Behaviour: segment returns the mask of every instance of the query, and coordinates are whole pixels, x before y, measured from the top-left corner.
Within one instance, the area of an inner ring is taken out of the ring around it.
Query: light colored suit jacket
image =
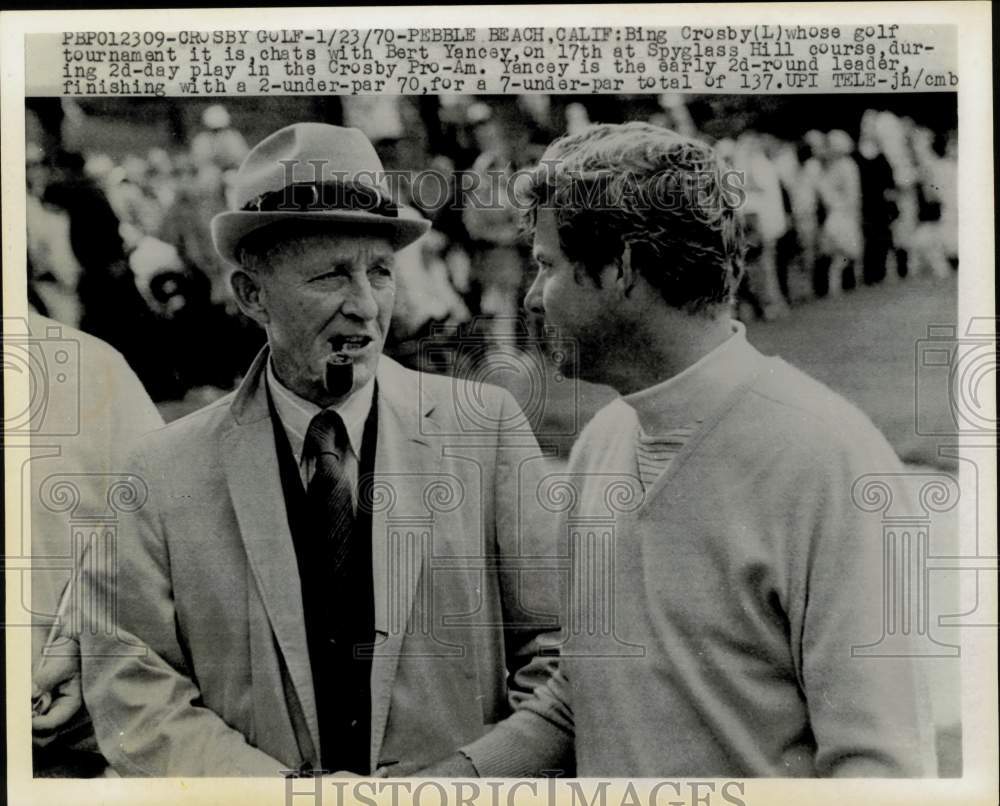
[[[308,764],[318,768],[318,723],[311,674],[295,553],[289,529],[264,381],[265,349],[235,393],[146,437],[130,465],[136,487],[135,512],[123,523],[113,553],[117,573],[103,571],[96,560],[80,572],[85,595],[94,603],[81,639],[84,692],[102,751],[120,775],[276,775]],[[534,438],[511,395],[494,388],[413,372],[382,356],[379,367],[379,426],[372,499],[374,567],[385,569],[387,633],[378,636],[372,670],[371,765],[378,774],[406,775],[462,749],[484,776],[522,776],[562,767],[571,746],[571,720],[560,698],[554,659],[540,654],[559,610],[551,571],[555,530],[531,506],[539,458]]]
[[[82,523],[103,528],[114,522],[113,497],[108,494],[124,478],[116,473],[140,436],[163,426],[163,420],[139,380],[119,351],[93,336],[32,312],[29,316],[30,336],[54,347],[64,346],[73,359],[59,366],[65,376],[46,408],[38,407],[41,422],[32,425],[35,432],[22,449],[26,462],[30,456],[31,512],[31,555],[35,559],[31,576],[32,669],[37,669],[63,593],[72,575],[76,526]],[[79,624],[71,608],[64,613],[50,649],[58,656],[67,650],[61,645]],[[6,437],[5,450],[19,454],[14,439]],[[78,604],[78,597],[68,596],[65,603],[69,609]],[[77,389],[77,400],[65,393]]]

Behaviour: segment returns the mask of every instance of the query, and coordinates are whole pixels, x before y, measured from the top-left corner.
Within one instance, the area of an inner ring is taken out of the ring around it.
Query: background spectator
[[[827,213],[820,234],[820,249],[829,260],[827,292],[834,297],[838,295],[846,288],[853,288],[857,285],[856,268],[861,259],[862,232],[861,182],[857,164],[853,159],[854,143],[847,133],[840,129],[828,132],[826,156],[819,185],[819,193]]]

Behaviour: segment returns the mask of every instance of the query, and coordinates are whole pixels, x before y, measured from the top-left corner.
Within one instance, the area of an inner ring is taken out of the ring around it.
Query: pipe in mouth
[[[335,353],[327,358],[325,373],[325,381],[327,392],[331,397],[340,398],[349,394],[353,386],[354,362],[349,356],[341,353]]]

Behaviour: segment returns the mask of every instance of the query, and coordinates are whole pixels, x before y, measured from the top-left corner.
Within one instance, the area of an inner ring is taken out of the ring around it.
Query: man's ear
[[[259,278],[256,273],[239,267],[231,274],[230,283],[237,303],[242,312],[263,327],[269,323],[269,315],[265,306],[265,295]]]
[[[635,288],[639,278],[638,271],[634,269],[632,262],[631,249],[631,245],[626,242],[622,254],[617,262],[617,271],[615,281],[620,294],[624,297],[629,297]]]

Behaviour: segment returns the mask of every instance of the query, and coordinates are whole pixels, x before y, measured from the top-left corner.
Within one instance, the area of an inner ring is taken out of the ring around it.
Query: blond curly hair
[[[741,208],[744,197],[741,176],[725,164],[710,145],[651,124],[632,122],[623,124],[597,124],[553,141],[521,186],[523,225],[528,234],[533,234],[539,208],[554,210],[561,248],[571,261],[596,284],[603,268],[620,260],[627,251],[632,266],[661,293],[667,304],[690,313],[713,312],[729,302],[742,273],[744,244]]]

